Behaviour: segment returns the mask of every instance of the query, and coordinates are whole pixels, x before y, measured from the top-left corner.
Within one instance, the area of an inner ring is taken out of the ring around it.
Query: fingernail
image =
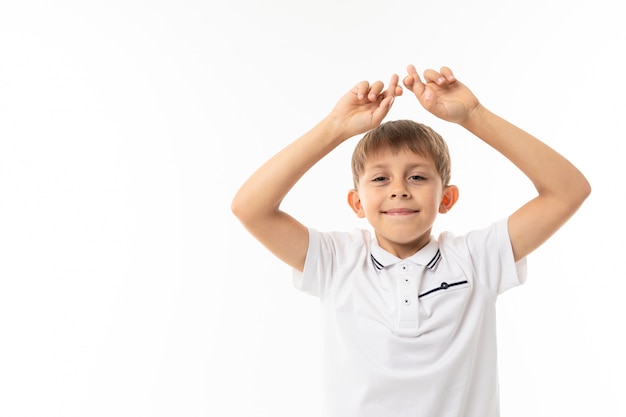
[[[440,84],[444,82],[445,82],[446,79],[443,77],[441,77],[437,79],[437,83]]]

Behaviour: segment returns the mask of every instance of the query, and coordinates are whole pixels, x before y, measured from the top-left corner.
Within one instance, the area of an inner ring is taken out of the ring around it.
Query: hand
[[[444,120],[461,124],[467,120],[475,109],[479,108],[479,101],[469,89],[455,78],[450,68],[444,67],[438,72],[431,69],[424,71],[424,78],[427,83],[423,83],[414,66],[410,64],[407,68],[407,75],[403,81],[406,88],[413,92],[422,106],[432,114]]]
[[[384,85],[381,81],[377,81],[371,84],[366,81],[362,81],[355,86],[339,100],[334,108],[329,115],[329,118],[335,122],[343,132],[344,136],[347,138],[369,131],[379,125],[387,114],[393,104],[395,97],[402,95],[402,87],[398,85],[399,79],[398,74],[393,74],[387,89],[383,91]]]

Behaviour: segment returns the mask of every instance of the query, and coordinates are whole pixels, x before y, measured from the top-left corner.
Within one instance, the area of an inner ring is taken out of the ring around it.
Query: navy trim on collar
[[[441,253],[439,249],[437,247],[437,251],[434,256],[431,260],[426,266],[427,268],[432,269],[435,267],[441,258]]]
[[[377,261],[373,254],[370,254],[370,257],[372,261],[373,265],[376,269],[381,270],[383,269],[384,265]]]
[[[441,259],[441,253],[436,240],[432,239],[429,243],[416,253],[403,261],[407,261],[407,260],[430,269],[434,269]],[[371,243],[371,250],[370,257],[373,265],[377,270],[381,270],[386,267],[402,261],[403,259],[398,258],[380,247],[374,238]]]

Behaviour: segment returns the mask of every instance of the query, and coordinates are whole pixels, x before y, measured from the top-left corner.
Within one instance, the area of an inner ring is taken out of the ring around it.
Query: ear
[[[452,185],[444,187],[443,193],[442,200],[439,207],[439,213],[443,214],[448,212],[455,204],[458,200],[459,196],[459,192],[458,187]]]
[[[355,189],[351,189],[348,194],[347,199],[349,205],[359,218],[364,218],[365,214],[363,209],[358,191]]]

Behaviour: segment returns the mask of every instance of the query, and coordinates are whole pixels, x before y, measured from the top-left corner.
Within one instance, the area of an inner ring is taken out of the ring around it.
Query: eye
[[[382,182],[386,180],[387,178],[383,176],[380,176],[373,178],[372,182]]]
[[[413,175],[409,177],[409,180],[416,181],[422,181],[426,180],[426,178],[420,175]]]

